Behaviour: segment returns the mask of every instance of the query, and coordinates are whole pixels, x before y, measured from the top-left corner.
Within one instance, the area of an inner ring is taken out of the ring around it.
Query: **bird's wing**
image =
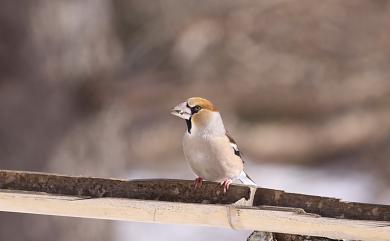
[[[247,172],[242,171],[240,174],[239,178],[238,178],[243,184],[247,185],[251,185],[255,186],[257,185],[251,177],[247,174],[245,173]]]
[[[230,134],[226,132],[226,136],[228,137],[230,144],[234,151],[235,155],[239,156],[242,160],[241,156],[241,153],[236,142],[235,141],[231,136]]]
[[[244,163],[244,160],[242,158],[241,154],[242,154],[239,149],[237,144],[234,139],[230,136],[230,134],[226,132],[226,136],[228,137],[230,144],[234,151],[235,155],[239,156],[243,163]],[[256,184],[251,177],[249,177],[243,170],[240,174],[239,178],[238,178],[243,184],[248,185],[252,185],[256,186]]]

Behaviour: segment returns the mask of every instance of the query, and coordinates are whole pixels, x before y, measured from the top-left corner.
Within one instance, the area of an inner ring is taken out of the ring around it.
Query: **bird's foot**
[[[194,180],[194,184],[193,184],[195,189],[200,188],[202,186],[203,178],[199,177],[198,177]]]
[[[224,181],[220,182],[220,185],[223,185],[224,191],[225,194],[229,188],[230,184],[233,182],[232,179],[226,178]]]

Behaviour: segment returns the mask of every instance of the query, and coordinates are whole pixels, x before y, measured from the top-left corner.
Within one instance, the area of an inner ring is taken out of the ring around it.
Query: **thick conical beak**
[[[187,107],[187,102],[183,102],[172,109],[171,114],[179,117],[183,119],[189,120],[191,117],[191,109]]]

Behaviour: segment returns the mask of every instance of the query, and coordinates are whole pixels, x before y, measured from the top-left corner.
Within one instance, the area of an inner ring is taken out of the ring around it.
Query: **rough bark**
[[[275,233],[263,232],[255,231],[248,237],[247,241],[337,241],[334,239],[330,239],[321,237],[307,236],[297,235],[287,234]]]
[[[91,177],[77,177],[17,171],[10,171],[0,170],[0,189],[8,189],[41,192],[66,195],[96,197],[112,197],[179,202],[192,203],[232,204],[242,199],[249,200],[251,191],[248,186],[238,185],[231,185],[227,193],[223,193],[223,189],[218,183],[210,182],[204,182],[201,188],[194,190],[192,181],[186,180],[162,179],[136,180],[129,180],[107,179]],[[256,188],[253,200],[253,206],[267,206],[279,208],[294,208],[304,212],[331,218],[363,220],[390,221],[390,205],[371,204],[351,202],[343,202],[335,198],[324,197],[284,192],[285,191],[262,188]]]

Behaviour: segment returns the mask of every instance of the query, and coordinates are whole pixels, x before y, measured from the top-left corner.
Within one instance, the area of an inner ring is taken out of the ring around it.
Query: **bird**
[[[185,158],[194,173],[197,177],[194,181],[194,185],[195,189],[199,188],[202,184],[203,180],[219,182],[225,192],[228,190],[231,183],[236,180],[240,180],[243,184],[256,186],[256,183],[248,176],[244,170],[244,162],[240,151],[237,144],[225,129],[221,115],[218,110],[211,101],[201,97],[191,97],[176,106],[171,110],[171,114],[185,120],[187,128],[182,139],[182,145]]]

